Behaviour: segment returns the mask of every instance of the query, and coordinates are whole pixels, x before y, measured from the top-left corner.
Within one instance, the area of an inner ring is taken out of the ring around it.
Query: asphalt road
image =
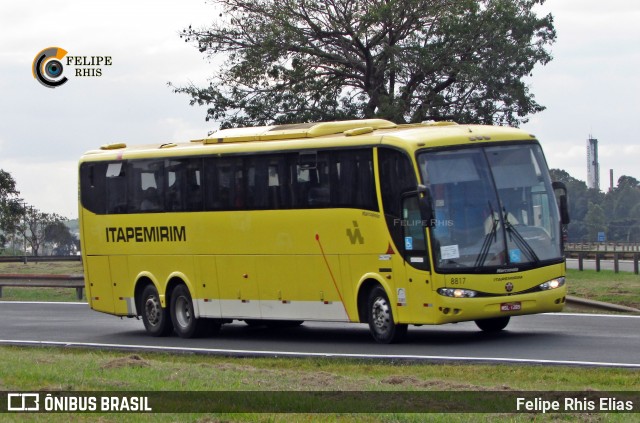
[[[401,344],[389,345],[376,345],[370,336],[366,325],[334,323],[306,323],[300,327],[287,329],[272,329],[249,327],[242,322],[225,325],[217,337],[198,339],[181,339],[174,335],[166,338],[154,338],[147,335],[141,321],[117,317],[94,312],[85,303],[46,303],[0,302],[0,344],[103,348],[137,351],[149,350],[246,356],[330,356],[400,360],[422,360],[438,362],[500,362],[584,365],[640,368],[640,316],[553,314],[514,317],[506,330],[498,334],[488,335],[479,331],[472,322],[439,326],[410,327],[407,341]]]

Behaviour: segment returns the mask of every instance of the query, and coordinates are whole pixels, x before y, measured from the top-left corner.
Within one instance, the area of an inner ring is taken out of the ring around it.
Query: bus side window
[[[108,164],[103,162],[95,163],[82,163],[80,170],[80,185],[81,189],[80,196],[82,204],[87,210],[97,214],[105,214],[107,209],[106,194],[106,172]]]
[[[205,203],[206,210],[241,210],[245,208],[246,191],[244,174],[243,169],[243,158],[234,157],[224,157],[222,158],[209,158],[205,159],[205,178],[206,182]]]
[[[373,174],[373,162],[371,149],[362,149],[360,150],[353,150],[337,151],[333,153],[334,161],[332,164],[332,171],[331,186],[337,188],[332,191],[332,203],[342,207],[352,207],[378,211]]]
[[[201,176],[202,158],[191,158],[189,159],[165,160],[165,180],[167,185],[165,196],[165,209],[168,211],[197,211],[202,210],[202,201]]]
[[[203,207],[202,171],[202,159],[198,158],[189,160],[185,172],[186,172],[185,176],[186,190],[184,210],[189,211],[201,211]]]
[[[286,166],[286,156],[280,155],[268,157],[268,166],[267,173],[268,185],[267,189],[268,193],[268,209],[284,209],[291,208],[289,180],[287,177]]]
[[[128,213],[145,212],[156,212],[164,210],[164,187],[163,182],[164,164],[164,160],[137,160],[129,162],[128,189]]]
[[[333,206],[331,199],[331,195],[333,188],[339,189],[337,186],[332,188],[330,177],[329,160],[331,160],[330,153],[323,152],[318,154],[318,156],[315,169],[310,169],[310,183],[308,188],[306,206],[310,208],[321,208]]]
[[[127,201],[127,196],[126,163],[124,162],[116,162],[114,163],[108,163],[106,170],[106,182],[105,186],[106,196],[106,214],[119,214],[128,212]]]

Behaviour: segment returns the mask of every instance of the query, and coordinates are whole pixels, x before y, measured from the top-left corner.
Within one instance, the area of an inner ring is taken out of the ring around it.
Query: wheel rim
[[[191,322],[192,318],[192,313],[190,305],[188,299],[183,296],[179,296],[176,300],[175,307],[175,315],[177,322],[180,327],[188,327]]]
[[[374,327],[377,333],[382,334],[388,333],[391,327],[391,314],[389,305],[387,301],[382,297],[378,297],[374,302],[372,308],[372,315],[373,319]]]
[[[152,326],[156,326],[160,323],[161,319],[161,305],[158,298],[154,296],[149,296],[145,303],[145,313],[148,321]]]

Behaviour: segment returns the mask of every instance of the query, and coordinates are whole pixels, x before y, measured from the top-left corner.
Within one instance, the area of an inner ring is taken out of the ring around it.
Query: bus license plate
[[[521,307],[521,302],[513,302],[509,303],[501,303],[500,310],[503,312],[521,310],[522,306]]]

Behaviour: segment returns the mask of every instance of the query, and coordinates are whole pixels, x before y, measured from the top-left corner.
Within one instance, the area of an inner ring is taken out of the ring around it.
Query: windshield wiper
[[[540,260],[534,250],[530,245],[515,228],[508,219],[508,214],[505,208],[503,206],[503,219],[506,230],[510,233],[510,239],[515,241],[519,248],[523,250],[527,253],[534,263],[538,263]]]
[[[492,222],[492,226],[490,232],[486,234],[478,256],[475,263],[474,267],[477,268],[483,266],[489,251],[491,243],[492,237],[495,244],[497,237],[497,230],[499,222],[499,219],[495,213],[490,201],[488,202],[491,214]]]

